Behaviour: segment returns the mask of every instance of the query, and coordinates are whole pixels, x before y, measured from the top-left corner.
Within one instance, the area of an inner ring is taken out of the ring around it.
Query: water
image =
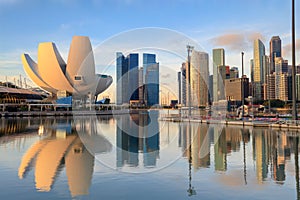
[[[159,114],[154,111],[149,113],[145,112],[131,115],[78,117],[1,119],[0,138],[0,175],[1,179],[0,192],[0,199],[143,199],[272,199],[297,199],[299,195],[299,133],[295,132],[255,128],[231,127],[224,127],[220,125],[209,126],[195,123],[175,123],[158,121]]]

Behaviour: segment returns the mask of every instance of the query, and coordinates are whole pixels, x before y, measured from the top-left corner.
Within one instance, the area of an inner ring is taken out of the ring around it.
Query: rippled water
[[[159,113],[154,112],[143,112],[139,114],[97,117],[75,117],[16,119],[1,119],[0,138],[0,199],[112,199],[242,199],[272,199],[276,198],[295,199],[299,197],[299,163],[298,159],[299,145],[299,133],[295,132],[255,128],[231,127],[224,127],[220,125],[211,126],[194,123],[178,123],[158,121]]]

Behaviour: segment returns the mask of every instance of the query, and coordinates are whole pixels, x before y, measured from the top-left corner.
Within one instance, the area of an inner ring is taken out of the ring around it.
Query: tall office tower
[[[278,99],[285,101],[289,100],[288,99],[288,61],[280,57],[276,57],[274,60],[275,64],[275,98]]]
[[[140,103],[144,103],[144,79],[143,68],[142,66],[139,70],[139,77],[138,81],[139,85],[139,101]]]
[[[225,94],[225,80],[227,79],[226,70],[227,67],[223,65],[223,66],[221,65],[217,67],[218,71],[218,79],[219,77],[218,86],[218,96],[219,100],[224,100],[226,99]]]
[[[191,86],[191,105],[195,107],[203,107],[207,106],[209,102],[208,96],[208,92],[209,64],[209,57],[207,53],[203,52],[199,52],[195,50],[192,51],[191,60],[191,64],[190,68],[191,70],[190,74],[191,76],[190,80]]]
[[[267,82],[268,86],[267,99],[274,100],[275,98],[275,75],[276,77],[275,72],[271,74],[268,74],[267,77]]]
[[[116,55],[116,74],[117,78],[116,89],[117,94],[116,97],[116,101],[117,105],[120,105],[124,103],[127,98],[127,91],[128,85],[127,87],[128,81],[128,75],[127,77],[128,66],[125,66],[125,59],[124,55],[120,52],[117,52]]]
[[[182,80],[181,75],[181,71],[177,73],[178,88],[178,103],[181,104],[182,102],[182,98],[181,100],[182,94],[181,96],[182,89],[181,78]]]
[[[138,90],[139,86],[138,81],[139,77],[138,64],[138,54],[130,54],[125,58],[123,54],[121,52],[117,52],[116,57],[117,55],[116,62],[116,66],[117,82],[116,87],[117,85],[117,105],[120,105],[124,103],[129,103],[131,99],[132,100],[138,100],[139,98]]]
[[[299,101],[300,101],[300,74],[296,74],[296,100]]]
[[[253,96],[255,100],[262,100],[263,98],[263,91],[262,87],[265,82],[265,48],[263,43],[258,39],[257,39],[255,40],[254,41],[253,63],[253,85],[254,87],[253,88],[254,96]]]
[[[186,105],[187,96],[186,95],[187,87],[186,83],[187,85],[186,76],[186,63],[182,63],[181,72],[181,95],[182,105],[186,106],[184,105]]]
[[[210,103],[213,102],[213,75],[209,75],[209,99]]]
[[[288,74],[288,60],[285,60],[281,57],[277,57],[274,59],[275,63],[275,73],[277,74],[284,73]]]
[[[264,100],[268,100],[268,93],[267,95],[268,91],[268,86],[267,79],[267,75],[270,74],[270,61],[269,56],[265,55],[264,54],[263,59],[264,72],[263,77],[264,78],[263,85],[263,98]]]
[[[250,61],[250,71],[251,75],[250,73],[250,80],[252,84],[254,81],[254,61],[252,58]]]
[[[287,101],[288,99],[288,75],[286,74],[279,74],[281,75],[276,75],[275,80],[275,98],[283,101]]]
[[[274,72],[275,72],[275,57],[279,57],[283,56],[281,54],[281,40],[279,36],[273,36],[270,41],[270,69],[271,73]]]
[[[126,58],[126,62],[128,63],[129,74],[128,72],[129,77],[128,79],[129,99],[132,100],[139,100],[139,89],[138,91],[139,85],[139,72],[138,65],[139,67],[138,61],[139,63],[139,57],[137,53],[133,54],[129,54]]]
[[[156,62],[156,55],[154,54],[143,53],[143,61],[145,90],[145,99],[148,106],[152,106],[156,104],[159,104],[159,63]]]
[[[225,53],[224,49],[220,48],[218,49],[213,49],[213,98],[214,102],[218,102],[218,101],[223,99],[221,98],[220,97],[220,90],[219,86],[223,84],[224,83],[221,77],[220,78],[218,67],[221,66],[225,66]]]

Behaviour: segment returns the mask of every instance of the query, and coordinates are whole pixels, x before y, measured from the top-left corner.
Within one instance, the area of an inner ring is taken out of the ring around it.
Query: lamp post
[[[297,114],[296,97],[296,83],[295,76],[296,72],[295,67],[295,0],[292,0],[292,104],[293,106],[292,111],[292,116],[293,120],[297,120]]]
[[[242,60],[242,74],[241,81],[242,85],[241,89],[242,87],[242,93],[241,91],[242,97],[242,119],[244,122],[244,79],[243,81],[244,73],[244,64],[243,62],[244,52],[241,52]]]
[[[189,45],[187,45],[188,59],[188,117],[191,118],[191,84],[190,79],[191,81],[190,77],[191,73],[190,72],[191,67],[190,66],[190,54],[192,51],[194,47]]]

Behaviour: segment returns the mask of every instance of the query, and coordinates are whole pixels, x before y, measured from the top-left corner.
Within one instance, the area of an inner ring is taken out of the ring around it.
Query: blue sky
[[[66,60],[72,36],[77,35],[85,35],[90,37],[93,47],[95,47],[113,36],[132,29],[147,27],[156,27],[170,29],[181,33],[197,42],[211,57],[212,48],[223,47],[226,53],[226,64],[232,66],[240,66],[241,61],[240,52],[245,51],[245,73],[249,75],[249,61],[253,55],[252,44],[254,39],[259,38],[265,43],[267,55],[269,51],[269,41],[273,35],[278,35],[282,38],[283,56],[291,62],[289,46],[291,41],[290,34],[291,0],[171,0],[162,1],[156,0],[149,1],[137,0],[49,0],[45,1],[39,0],[0,0],[0,81],[5,76],[11,77],[21,74],[25,76],[20,58],[21,53],[27,52],[36,60],[38,43],[49,41],[55,42],[64,59]],[[296,19],[300,19],[300,5],[296,5]],[[299,39],[299,22],[296,20],[296,35]],[[300,63],[298,46],[297,63]]]

